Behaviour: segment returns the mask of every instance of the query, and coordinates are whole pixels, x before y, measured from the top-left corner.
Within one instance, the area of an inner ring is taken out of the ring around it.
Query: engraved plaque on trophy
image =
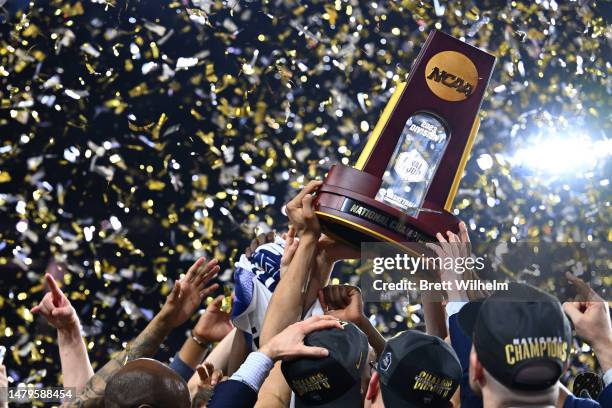
[[[385,241],[394,243],[435,241],[435,233],[449,230],[457,233],[459,220],[449,212],[479,125],[478,112],[495,63],[494,56],[439,31],[432,31],[418,56],[407,81],[398,85],[354,167],[333,165],[315,199],[316,211],[326,233],[357,245],[370,241]]]

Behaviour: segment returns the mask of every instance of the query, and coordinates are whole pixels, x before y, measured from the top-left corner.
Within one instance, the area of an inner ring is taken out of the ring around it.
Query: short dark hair
[[[125,408],[146,405],[156,408],[168,407],[187,408],[191,407],[189,392],[186,382],[174,371],[164,364],[154,359],[138,359],[128,363],[113,375],[106,386],[104,394],[104,408]]]

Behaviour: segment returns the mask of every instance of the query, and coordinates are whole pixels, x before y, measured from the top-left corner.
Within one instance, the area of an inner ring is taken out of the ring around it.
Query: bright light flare
[[[612,155],[612,140],[608,139],[602,140],[593,140],[585,134],[560,135],[553,132],[539,135],[528,146],[517,151],[511,161],[513,165],[524,166],[542,173],[557,174],[578,173],[593,170],[599,162],[608,158]]]

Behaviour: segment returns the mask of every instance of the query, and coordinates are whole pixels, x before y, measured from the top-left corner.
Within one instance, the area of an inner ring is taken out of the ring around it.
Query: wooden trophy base
[[[325,233],[359,247],[362,242],[388,242],[407,248],[409,243],[437,242],[436,233],[450,231],[457,233],[460,220],[452,214],[425,201],[419,210],[414,210],[415,217],[408,215],[395,208],[375,199],[382,182],[381,178],[348,166],[334,165],[329,172],[315,199],[316,211]]]

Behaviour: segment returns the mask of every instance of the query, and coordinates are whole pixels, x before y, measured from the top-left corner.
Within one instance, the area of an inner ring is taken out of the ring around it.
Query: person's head
[[[414,408],[437,407],[448,407],[461,379],[462,371],[458,358],[450,346],[441,339],[418,331],[411,330],[400,333],[388,341],[372,375],[366,397],[366,406],[374,408],[390,408],[403,407]]]
[[[470,356],[469,375],[470,387],[492,406],[502,404],[513,404],[541,406],[556,404],[559,380],[569,361],[572,337],[570,324],[562,309],[560,302],[554,297],[526,284],[511,284],[508,291],[498,291],[483,302],[472,302],[464,306],[459,314],[459,322],[464,332],[472,337],[473,345]]]
[[[305,337],[304,344],[308,346],[323,347],[329,351],[329,356],[322,358],[302,358],[283,362],[281,367],[284,377],[295,395],[295,408],[314,407],[324,408],[339,407],[362,407],[363,398],[367,385],[367,378],[369,374],[368,357],[370,349],[366,335],[352,323],[342,322],[343,329],[336,328],[312,332]]]
[[[189,408],[191,404],[190,397],[186,382],[174,371],[164,364],[154,359],[143,358],[129,362],[110,377],[104,393],[104,408],[159,408],[164,407]]]

